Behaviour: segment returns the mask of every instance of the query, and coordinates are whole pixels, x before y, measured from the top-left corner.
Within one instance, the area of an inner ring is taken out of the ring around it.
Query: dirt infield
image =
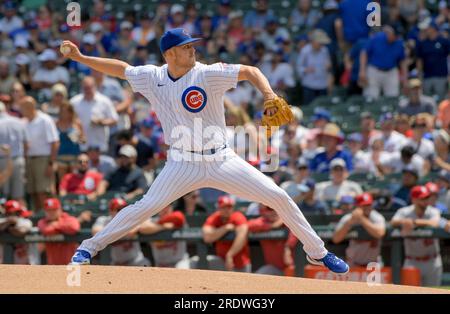
[[[0,293],[165,293],[176,293],[180,294],[207,293],[239,294],[262,293],[346,293],[359,294],[370,293],[450,293],[445,290],[389,285],[370,287],[364,283],[356,283],[281,277],[239,273],[197,270],[185,270],[154,268],[131,267],[95,266],[83,266],[80,271],[81,285],[69,287],[66,280],[69,272],[65,266],[44,266],[0,265]]]

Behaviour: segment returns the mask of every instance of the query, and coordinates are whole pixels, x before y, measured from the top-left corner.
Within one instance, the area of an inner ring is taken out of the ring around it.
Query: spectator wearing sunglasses
[[[75,167],[72,173],[67,174],[62,178],[59,189],[60,196],[64,196],[68,194],[86,195],[89,199],[93,199],[97,198],[99,185],[103,178],[103,175],[95,169],[89,169],[89,158],[87,154],[80,154],[77,158],[77,162]]]

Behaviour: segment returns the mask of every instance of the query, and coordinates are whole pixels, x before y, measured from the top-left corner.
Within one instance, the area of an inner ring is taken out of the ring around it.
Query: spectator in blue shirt
[[[226,29],[228,25],[229,21],[229,15],[231,11],[231,0],[219,0],[218,4],[218,8],[217,10],[218,14],[214,15],[212,19],[212,26],[213,30],[217,30],[219,28]]]
[[[245,28],[252,28],[256,30],[264,30],[266,24],[269,19],[274,17],[273,11],[268,8],[268,0],[256,0],[256,6],[255,10],[249,11],[245,16],[244,20],[244,24]]]
[[[448,74],[447,62],[447,58],[450,52],[449,40],[441,36],[437,24],[434,22],[430,22],[427,26],[425,31],[426,39],[417,42],[417,63],[419,74],[423,76],[423,93],[430,96],[437,94],[440,99],[444,99],[447,93],[448,82],[447,78]]]
[[[367,9],[368,4],[373,1],[369,0],[342,0],[339,6],[340,14],[342,19],[343,29],[343,36],[346,42],[352,45],[362,38],[367,38],[370,32],[370,28],[367,23],[367,18],[370,12]]]
[[[364,48],[367,44],[368,39],[363,38],[359,40],[354,44],[350,50],[345,56],[345,62],[347,68],[351,68],[350,81],[348,92],[349,95],[361,95],[363,91],[361,87],[358,82],[359,75],[360,69],[360,55]]]
[[[320,142],[326,151],[317,153],[310,163],[310,167],[309,167],[312,172],[323,173],[329,173],[330,169],[330,164],[333,159],[340,158],[344,160],[348,171],[352,171],[353,169],[352,157],[350,153],[346,151],[338,146],[343,143],[344,137],[340,129],[337,125],[332,123],[328,123],[322,131],[320,135]]]
[[[80,51],[84,54],[90,56],[96,57],[100,57],[100,53],[98,47],[100,43],[97,40],[94,34],[90,33],[88,33],[83,36],[82,41],[82,45]],[[90,75],[91,73],[91,69],[85,65],[84,64],[73,61],[71,61],[70,66],[69,64],[70,69],[77,73],[81,72],[82,73],[86,75]]]
[[[327,0],[323,5],[323,9],[322,16],[317,23],[315,27],[323,30],[327,34],[331,41],[327,46],[330,52],[330,55],[333,67],[333,73],[336,81],[337,81],[339,70],[338,50],[339,50],[342,40],[341,36],[342,32],[342,21],[339,14],[339,3],[335,0]]]
[[[399,96],[400,90],[400,83],[405,83],[407,73],[407,65],[405,61],[405,54],[404,43],[402,39],[398,39],[396,31],[393,27],[387,25],[383,27],[383,31],[377,33],[369,39],[366,46],[361,53],[360,60],[360,70],[359,77],[360,83],[364,87],[364,95],[368,97],[378,98],[383,91],[384,96],[393,97]],[[399,65],[401,70],[399,75]]]

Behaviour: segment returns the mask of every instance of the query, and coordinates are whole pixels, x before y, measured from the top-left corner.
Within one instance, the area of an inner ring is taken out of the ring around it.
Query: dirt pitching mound
[[[98,266],[81,266],[78,274],[73,269],[69,270],[67,266],[0,265],[0,293],[159,293],[196,294],[200,293],[241,294],[284,293],[306,294],[311,293],[343,293],[347,294],[382,293],[450,293],[445,290],[392,285],[386,285],[371,287],[364,283],[342,282],[286,277],[282,277],[217,271],[169,269],[165,268]],[[68,281],[72,284],[77,282],[80,278],[80,286],[68,286]]]

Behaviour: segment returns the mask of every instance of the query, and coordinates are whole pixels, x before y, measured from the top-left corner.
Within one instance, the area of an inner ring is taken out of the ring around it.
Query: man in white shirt
[[[440,246],[438,238],[424,238],[404,237],[405,256],[404,267],[414,267],[420,269],[421,283],[422,286],[437,286],[441,285],[443,266],[442,259],[440,253]],[[416,227],[425,227],[438,228],[441,216],[439,210],[429,204],[430,191],[424,186],[416,186],[411,190],[411,194],[412,205],[401,208],[397,211],[391,221],[392,227],[401,227],[401,232],[402,236],[408,236]]]
[[[401,173],[407,166],[412,167],[416,170],[420,177],[426,175],[425,162],[423,158],[420,155],[416,154],[414,148],[410,146],[406,146],[401,149],[401,152],[397,152],[393,153],[390,157],[382,161],[380,161],[384,169],[384,173]]]
[[[383,137],[384,143],[384,147],[385,151],[392,153],[392,152],[396,152],[400,151],[403,146],[405,145],[407,140],[405,136],[394,130],[394,117],[391,112],[386,114],[382,115],[379,120]]]
[[[329,181],[322,182],[316,185],[316,199],[323,201],[331,201],[340,200],[342,196],[355,196],[364,193],[361,187],[358,183],[351,181],[347,180],[348,174],[345,161],[340,158],[336,158],[330,162],[330,167],[331,171],[330,172],[331,180]]]
[[[0,189],[0,194],[2,193],[8,199],[12,199],[20,201],[24,204],[24,190],[25,182],[24,178],[25,168],[25,164],[24,153],[27,146],[27,138],[25,126],[22,120],[9,115],[6,111],[6,106],[0,101],[0,145],[8,145],[11,149],[11,156],[13,164],[13,170],[11,176],[5,181]],[[0,151],[0,169],[5,169],[8,159],[3,152]]]
[[[20,105],[21,111],[26,121],[26,132],[29,143],[26,160],[27,191],[31,194],[35,210],[39,210],[44,208],[44,204],[46,197],[46,193],[52,192],[53,176],[56,164],[55,163],[59,146],[59,135],[54,121],[50,116],[36,109],[36,102],[34,98],[27,96],[21,100]]]
[[[8,1],[3,4],[3,13],[4,17],[0,20],[0,30],[5,33],[9,34],[18,29],[23,28],[23,22],[21,18],[16,15],[16,5],[13,1]]]
[[[61,83],[67,86],[70,81],[69,74],[66,68],[57,65],[57,61],[58,57],[55,51],[51,49],[47,49],[39,55],[38,59],[41,63],[41,66],[37,70],[33,76],[31,84],[33,89],[38,90],[46,100],[51,98],[51,87],[57,83]]]
[[[331,59],[328,49],[325,45],[330,44],[330,39],[326,33],[318,29],[311,34],[311,43],[306,45],[299,54],[296,66],[298,76],[302,79],[303,93],[303,104],[307,105],[315,98],[322,95],[326,95],[329,84],[329,78],[331,74]]]
[[[262,64],[261,70],[266,77],[267,77],[272,88],[280,92],[285,92],[287,88],[295,87],[294,70],[291,65],[283,60],[283,50],[278,50],[270,54],[270,60]]]
[[[342,242],[354,226],[361,226],[372,238],[368,240],[350,240],[349,244],[346,250],[346,261],[352,266],[366,267],[368,263],[380,261],[381,247],[381,238],[385,235],[386,229],[385,222],[385,218],[373,208],[373,198],[371,194],[367,193],[356,196],[355,202],[357,207],[350,213],[343,216],[335,227],[335,231],[333,237],[333,242],[338,244]]]
[[[81,146],[81,150],[86,150],[90,146],[98,146],[102,152],[106,152],[108,148],[110,127],[114,125],[118,122],[118,115],[110,99],[97,91],[97,89],[94,78],[88,76],[83,79],[82,85],[83,93],[74,96],[70,101],[73,105],[76,112],[80,120],[86,135],[87,142]]]

